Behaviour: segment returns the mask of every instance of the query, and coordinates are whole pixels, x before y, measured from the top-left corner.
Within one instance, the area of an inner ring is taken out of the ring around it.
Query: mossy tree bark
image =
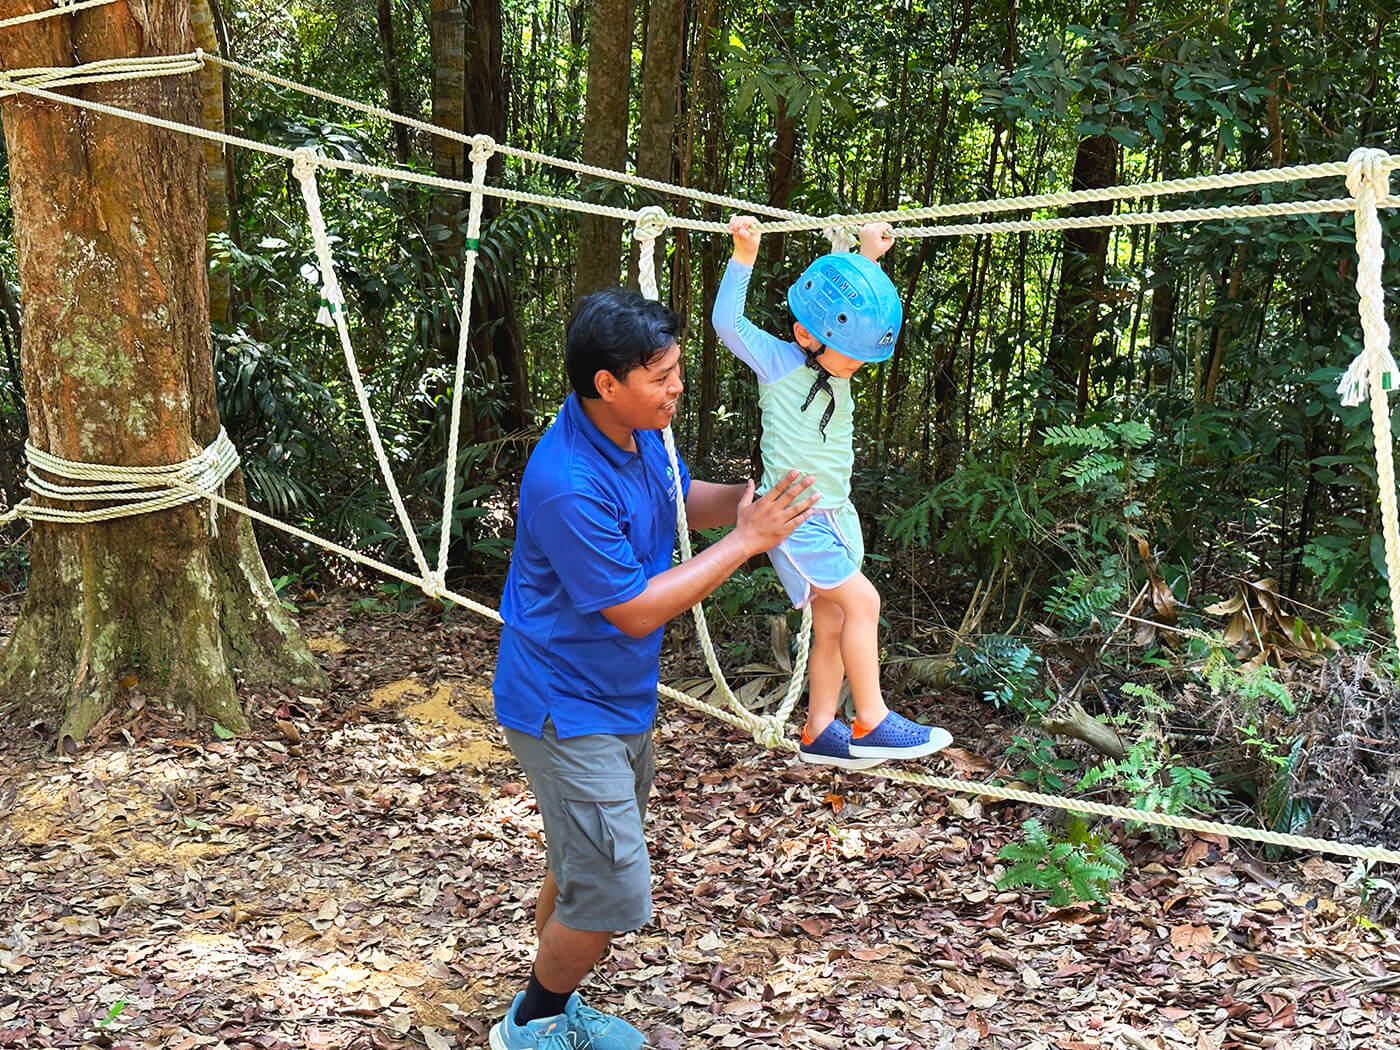
[[[67,106],[16,96],[0,104],[8,150],[22,293],[23,361],[31,442],[69,460],[158,466],[182,461],[213,441],[219,432],[212,363],[205,244],[205,151],[198,139]],[[0,724],[42,720],[62,747],[84,739],[103,721],[121,716],[132,677],[151,710],[164,708],[191,724],[212,719],[235,731],[248,725],[235,682],[316,685],[325,680],[294,624],[277,602],[247,519],[201,502],[168,511],[83,526],[34,523],[29,591],[11,639],[0,657]],[[7,30],[0,38],[0,60],[6,68],[67,65],[110,57],[180,53],[193,49],[188,0],[149,0],[144,4],[115,4]],[[84,97],[199,125],[201,105],[198,77],[180,76],[81,87]],[[39,8],[37,0],[0,0],[0,18]],[[225,489],[232,499],[244,498],[241,475],[234,473]]]

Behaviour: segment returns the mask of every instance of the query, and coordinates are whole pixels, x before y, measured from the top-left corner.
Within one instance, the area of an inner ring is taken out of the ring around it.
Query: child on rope
[[[879,593],[860,570],[864,549],[859,518],[849,498],[853,457],[853,404],[850,379],[863,364],[884,361],[892,354],[902,321],[902,306],[894,286],[875,261],[894,243],[889,223],[867,225],[860,231],[860,253],[833,253],[814,260],[788,292],[795,341],[781,340],[757,328],[745,315],[745,300],[760,241],[755,218],[739,215],[729,221],[735,247],[713,306],[712,321],[721,340],[759,377],[764,485],[776,484],[791,467],[812,474],[820,498],[813,516],[768,553],[795,608],[811,605],[814,636],[809,663],[809,707],[798,756],[804,761],[853,769],[867,768],[887,759],[924,757],[948,745],[952,738],[945,729],[917,724],[887,708],[880,688],[878,639]],[[849,679],[857,713],[853,730],[837,717],[842,677]]]

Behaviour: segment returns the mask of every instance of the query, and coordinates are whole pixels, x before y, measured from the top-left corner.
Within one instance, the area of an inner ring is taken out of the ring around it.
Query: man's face
[[[613,395],[609,400],[620,421],[626,423],[632,430],[658,430],[670,425],[677,409],[678,399],[684,388],[682,376],[682,353],[678,345],[673,343],[670,347],[654,356],[647,365],[631,369],[622,381],[613,380]]]

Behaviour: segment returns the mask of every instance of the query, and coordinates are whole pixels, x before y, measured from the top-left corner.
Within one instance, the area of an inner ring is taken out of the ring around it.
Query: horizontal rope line
[[[1390,864],[1400,864],[1400,851],[1278,832],[1227,823],[1039,793],[1002,785],[938,776],[894,766],[878,766],[864,773],[957,794],[972,794],[1084,814],[1172,828]],[[421,587],[426,581],[389,564],[262,513],[211,490],[176,480],[173,485],[186,490],[192,499],[205,499],[396,579]],[[752,733],[756,720],[747,721],[664,684],[658,684],[658,693],[703,712],[738,729]],[[439,596],[497,623],[502,622],[499,612],[454,591],[443,590]],[[798,746],[789,738],[776,742],[780,748],[793,752]]]
[[[898,767],[883,765],[864,771],[869,775],[925,786],[951,793],[981,795],[1072,812],[1212,834],[1328,854],[1400,865],[1400,850],[1347,843],[1177,815],[1051,795],[958,778],[941,777]],[[409,583],[421,586],[424,581],[394,567],[256,511],[220,495],[202,491],[198,494],[237,512]],[[753,725],[732,714],[672,687],[658,683],[659,694],[692,707],[743,731],[752,732]],[[442,597],[498,623],[503,622],[499,612],[453,591],[445,591]],[[779,745],[783,750],[796,751],[797,743],[786,738]]]
[[[741,199],[635,175],[626,172],[586,164],[497,142],[491,148],[504,155],[684,198],[773,217],[802,220],[815,218],[799,212],[776,208]],[[436,136],[469,145],[476,145],[476,136],[445,128],[285,78],[221,56],[198,51],[206,61],[267,82]]]
[[[317,155],[313,158],[318,166],[384,179],[451,190],[465,194],[476,192],[503,199],[572,211],[634,221],[643,216],[642,210],[609,207],[587,202],[489,186],[475,186],[470,182]],[[296,159],[294,150],[174,121],[86,99],[53,93],[44,89],[17,83],[0,76],[0,87],[48,101],[68,105],[280,158],[289,161]],[[667,226],[708,232],[728,233],[726,224],[668,215]]]
[[[644,210],[608,207],[594,203],[490,186],[478,186],[466,181],[316,155],[316,165],[367,176],[469,193],[477,192],[507,200],[632,221],[648,216]],[[71,105],[292,161],[296,151],[87,100],[53,93],[40,88],[14,83],[0,76],[0,83],[19,93]],[[759,232],[779,232],[824,228],[828,225],[848,225],[850,220],[888,221],[894,215],[911,218],[934,212],[963,215],[975,210],[998,211],[1057,203],[1055,194],[896,213],[869,213],[857,216],[836,216],[794,224],[785,222],[758,224]],[[1162,219],[1174,213],[1147,213],[1126,213],[1116,216],[1077,216],[1040,220],[1020,220],[1025,223],[1076,223],[1075,229],[1185,221],[1195,221],[1191,218]],[[728,224],[668,215],[664,221],[668,227],[728,235]],[[1051,229],[1055,226],[996,225],[979,223],[960,226],[959,234],[993,231],[1010,232],[1019,229]],[[1186,193],[1182,186],[1202,180],[1179,180],[1174,189],[1170,183],[1146,184],[1128,189]],[[1286,172],[1323,170],[1323,174],[1332,174],[1336,163],[1275,170]],[[919,236],[953,236],[952,227],[928,227]],[[1305,214],[1307,208],[1320,202],[1297,202],[1299,211],[1270,212],[1270,214]],[[1195,215],[1212,209],[1187,209],[1175,214]],[[1233,208],[1289,207],[1285,205],[1240,205]],[[1244,178],[1257,173],[1242,173],[1230,178]],[[1213,175],[1206,180],[1225,178]],[[1386,198],[1387,205],[1396,198]]]
[[[653,180],[497,143],[493,148],[504,154],[591,175],[756,214],[785,217],[789,222],[762,224],[761,229],[770,233],[801,229],[818,230],[831,225],[859,225],[869,221],[901,221],[1034,208],[1192,192],[1212,188],[1235,187],[1345,175],[1344,161],[1233,173],[1119,187],[934,206],[928,208],[817,217],[803,215],[728,196],[711,194],[657,180]],[[475,138],[286,79],[222,57],[205,54],[207,60],[275,84],[433,134],[465,143],[475,143]],[[1400,167],[1399,158],[1393,166]]]
[[[3,77],[20,83],[54,89],[92,83],[104,83],[153,77],[177,75],[202,69],[201,63],[192,55],[182,55],[108,59],[71,66],[49,67],[32,67],[5,71]],[[0,99],[17,93],[12,91],[0,91]]]
[[[1321,163],[1187,178],[1098,189],[1050,193],[947,204],[914,209],[877,211],[830,217],[820,220],[820,224],[861,225],[868,222],[901,222],[1073,205],[1162,196],[1221,188],[1235,188],[1281,182],[1301,181],[1330,177],[1345,177],[1347,169],[1346,161]],[[785,221],[760,224],[763,232],[784,232],[816,228],[809,224]],[[1390,172],[1400,166],[1400,157],[1390,157],[1383,166]]]
[[[1156,212],[1127,212],[1110,216],[1073,216],[1032,220],[1015,220],[916,227],[901,227],[894,230],[895,237],[910,238],[963,236],[987,233],[1008,233],[1169,224],[1222,219],[1249,219],[1276,216],[1297,216],[1334,213],[1352,213],[1356,202],[1348,197],[1312,201],[1302,201],[1263,205],[1229,205],[1216,207],[1181,209]],[[1400,197],[1391,196],[1378,201],[1379,207],[1400,207]]]
[[[63,3],[53,9],[43,10],[9,18],[0,21],[0,28],[4,28],[73,13],[84,10],[107,5],[117,0],[79,0],[72,3]]]

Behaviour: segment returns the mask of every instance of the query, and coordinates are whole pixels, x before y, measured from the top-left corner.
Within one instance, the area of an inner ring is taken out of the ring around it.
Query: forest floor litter
[[[43,752],[47,725],[23,727],[0,740],[0,1047],[260,1048],[478,1047],[530,972],[533,899],[543,872],[543,837],[530,794],[490,714],[496,631],[464,616],[365,614],[337,595],[301,611],[302,624],[332,683],[326,695],[248,692],[254,732],[235,739],[198,740],[143,705],[140,682],[131,690],[131,722],[74,757]],[[1000,847],[1019,838],[1025,807],[921,792],[874,777],[800,765],[686,709],[664,704],[658,723],[658,770],[649,823],[656,916],[641,932],[621,937],[583,990],[595,1005],[626,1015],[661,1048],[795,1047],[1038,1050],[1400,1050],[1400,936],[1366,919],[1350,864],[1313,856],[1274,862],[1217,839],[1162,840],[1113,828],[1130,865],[1106,906],[1049,907],[1043,893],[997,889]],[[993,774],[1009,736],[993,707],[951,692],[900,698],[902,710],[949,726],[957,742],[934,767],[976,777]],[[671,681],[696,668],[678,657],[662,675]]]

